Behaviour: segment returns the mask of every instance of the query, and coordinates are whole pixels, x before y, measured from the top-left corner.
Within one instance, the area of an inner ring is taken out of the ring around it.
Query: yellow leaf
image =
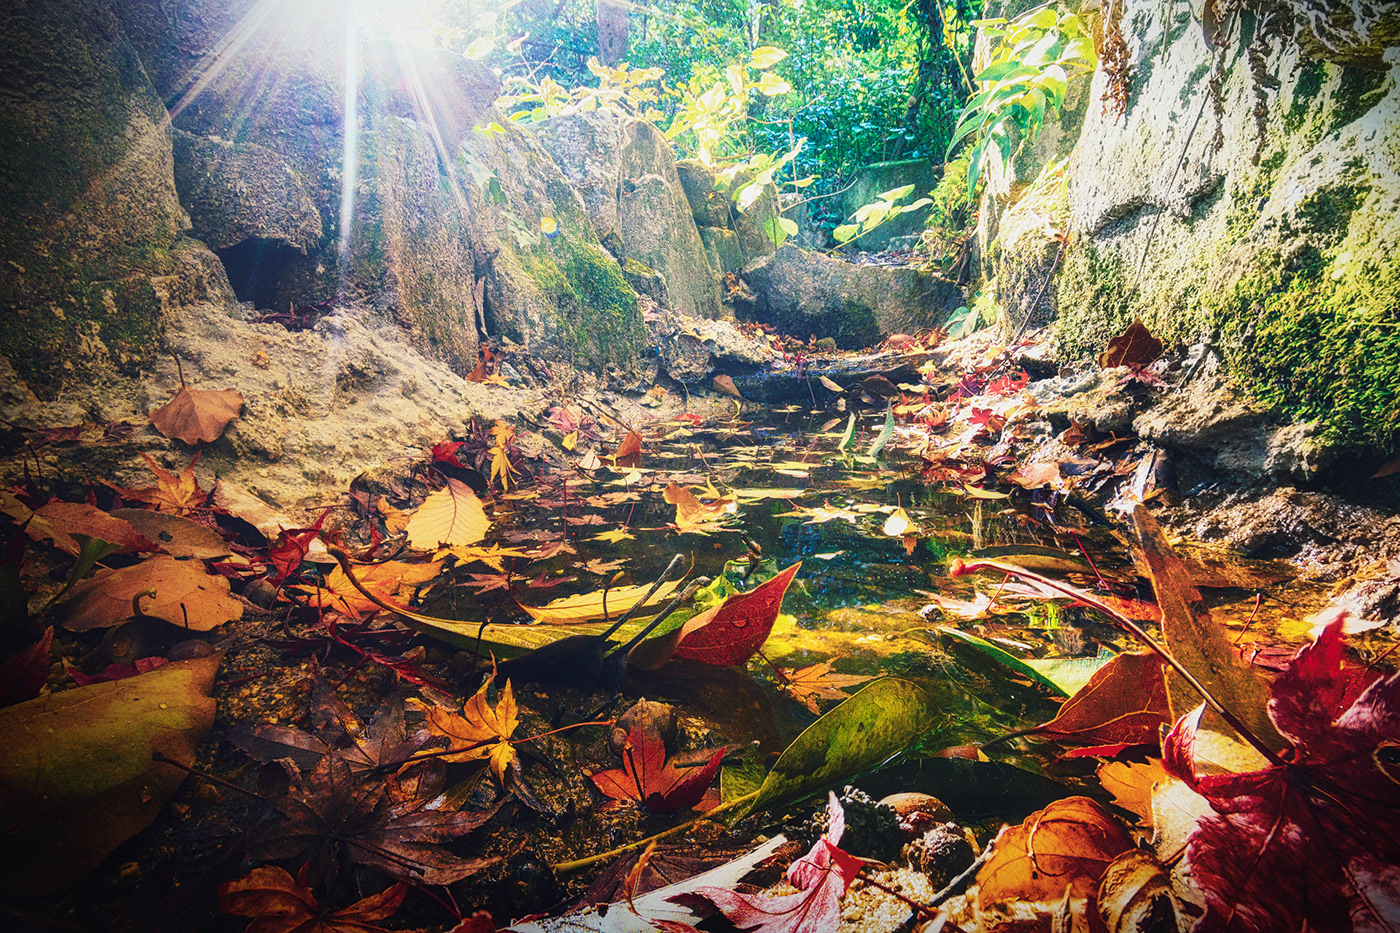
[[[675,523],[678,529],[683,531],[694,529],[717,520],[724,516],[737,512],[737,502],[735,497],[720,497],[709,503],[701,502],[686,488],[672,482],[666,488],[663,494],[665,501],[676,506],[677,511]],[[707,491],[719,494],[711,485]]]
[[[910,526],[909,516],[902,507],[896,509],[885,522],[882,529],[884,534],[894,537],[902,536]]]
[[[377,509],[384,518],[386,530],[391,534],[396,534],[405,531],[411,517],[411,513],[395,507],[388,503],[382,495],[376,502]]]
[[[492,456],[490,481],[494,482],[499,478],[503,490],[509,490],[511,477],[515,474],[515,470],[503,446],[491,447]]]
[[[495,446],[503,447],[510,441],[516,437],[516,432],[513,426],[501,421],[496,421],[490,431],[495,439]]]
[[[603,619],[604,591],[597,591],[554,600],[541,607],[536,607],[520,604],[522,609],[532,616],[538,622],[546,624],[567,624],[577,622]],[[650,586],[632,586],[614,587],[606,591],[607,615],[614,618],[630,609],[644,597]],[[680,585],[680,581],[671,581],[657,590],[658,601],[674,592]]]
[[[578,438],[578,431],[573,431],[566,435],[562,440],[563,447],[567,450],[574,450],[576,446]]]
[[[508,557],[530,557],[530,553],[520,548],[504,548],[494,543],[490,548],[478,547],[454,547],[442,549],[434,555],[435,559],[449,554],[456,557],[460,566],[479,561],[498,571],[503,571],[503,560]]]
[[[466,700],[461,715],[441,706],[427,704],[417,699],[410,699],[407,703],[426,712],[428,729],[434,735],[447,737],[452,753],[442,756],[448,762],[459,762],[486,759],[497,779],[503,785],[505,771],[514,759],[515,753],[509,741],[518,724],[518,708],[508,679],[494,708],[488,702],[486,694],[491,681],[487,680],[474,696]]]
[[[494,384],[509,388],[510,386],[509,382],[505,380],[505,378],[498,374],[492,374],[483,379],[483,384]]]
[[[491,523],[486,517],[480,501],[470,487],[455,479],[449,478],[445,487],[430,495],[413,514],[406,527],[410,546],[424,550],[435,548],[440,545],[455,546],[471,545],[483,538]]]
[[[230,584],[227,578],[206,572],[202,561],[182,561],[166,555],[159,555],[132,566],[102,573],[76,586],[57,612],[61,624],[70,631],[81,632],[100,627],[110,627],[132,617],[132,598],[144,591],[153,591],[154,595],[141,597],[140,604],[142,614],[163,619],[175,626],[199,632],[207,631],[221,624],[243,618],[243,605],[230,596]]]
[[[620,543],[626,540],[634,540],[634,536],[623,528],[617,528],[594,536],[592,540],[600,540],[612,543]]]
[[[417,587],[438,575],[443,567],[440,561],[412,564],[394,560],[379,564],[366,565],[357,570],[357,576],[367,589],[389,602],[410,599]],[[357,590],[338,565],[326,578],[324,587],[308,586],[286,587],[289,591],[304,594],[303,603],[314,608],[330,609],[352,617],[379,611],[380,607]]]

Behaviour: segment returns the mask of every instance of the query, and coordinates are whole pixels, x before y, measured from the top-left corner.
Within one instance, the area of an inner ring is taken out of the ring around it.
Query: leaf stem
[[[593,856],[554,864],[552,867],[557,874],[565,874],[596,863],[614,858],[624,853],[647,845],[653,841],[659,840],[682,832],[698,822],[752,801],[758,797],[758,790],[726,802],[710,810],[665,831]]]

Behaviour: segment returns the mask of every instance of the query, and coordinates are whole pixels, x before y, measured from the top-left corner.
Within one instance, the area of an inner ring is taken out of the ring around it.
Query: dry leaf
[[[546,624],[566,624],[603,619],[604,590],[557,599],[539,608],[521,604],[521,608],[538,622]],[[609,617],[614,618],[630,609],[644,597],[650,585],[614,587],[606,591],[606,605]],[[659,601],[672,594],[681,585],[677,580],[665,584],[657,590],[656,597]]]
[[[160,545],[167,553],[176,558],[196,558],[200,560],[214,560],[228,556],[232,553],[227,541],[217,532],[207,526],[181,516],[145,509],[120,509],[112,511],[111,516],[128,523],[141,534]]]
[[[242,395],[235,390],[200,390],[182,386],[172,400],[150,414],[150,421],[164,436],[188,443],[211,442],[219,438],[229,422],[238,417],[244,402]]]
[[[492,523],[486,517],[480,500],[468,485],[449,477],[444,488],[430,495],[414,513],[406,527],[410,547],[427,550],[445,546],[449,547],[471,545],[482,539]]]
[[[851,675],[831,673],[831,662],[821,662],[798,670],[778,669],[785,681],[779,684],[782,690],[801,702],[814,714],[821,715],[817,699],[831,699],[843,701],[849,697],[840,688],[851,686],[874,679],[874,675]]]
[[[52,540],[54,546],[74,556],[81,553],[81,545],[71,535],[81,534],[122,546],[122,552],[156,551],[159,546],[126,521],[83,503],[50,502],[36,510],[31,510],[11,493],[0,490],[0,512],[25,527],[26,534],[36,542]]]
[[[743,398],[732,378],[727,375],[722,374],[714,376],[713,385],[716,390],[729,395],[735,398],[742,400]]]
[[[1162,354],[1164,348],[1162,342],[1153,336],[1139,319],[1135,319],[1122,333],[1112,339],[1097,360],[1101,368],[1106,369],[1123,366],[1136,370],[1141,370],[1159,358]]]
[[[1101,784],[1113,797],[1115,804],[1139,816],[1138,825],[1144,828],[1153,828],[1153,800],[1157,787],[1175,779],[1167,774],[1160,758],[1151,758],[1146,762],[1130,762],[1110,761],[1102,763],[1096,771]]]
[[[634,431],[629,431],[618,447],[612,458],[616,465],[634,468],[640,468],[642,436]]]
[[[409,699],[408,704],[426,713],[429,732],[449,739],[451,753],[443,756],[445,761],[460,762],[487,759],[497,779],[503,786],[505,772],[515,758],[515,751],[509,740],[519,723],[518,711],[509,679],[499,693],[495,708],[489,704],[486,694],[492,681],[488,679],[474,695],[465,701],[462,713],[458,714],[443,706],[430,705],[416,699]]]
[[[143,452],[142,456],[157,479],[157,486],[135,489],[124,488],[103,480],[104,484],[115,490],[124,497],[147,502],[159,511],[177,514],[186,514],[205,507],[211,494],[200,489],[194,475],[194,468],[199,456],[193,458],[178,478],[161,467],[148,455]]]
[[[1105,869],[1118,855],[1133,848],[1132,840],[1123,828],[1097,802],[1085,797],[1071,797],[1056,801],[1027,817],[1020,826],[1004,828],[995,841],[992,857],[977,873],[978,897],[983,909],[1014,901],[1059,902],[1068,890],[1073,898],[1084,898],[1095,891]]]
[[[395,561],[364,565],[356,569],[356,576],[367,589],[391,603],[410,599],[417,587],[437,576],[443,567],[440,561],[413,564]],[[307,606],[332,610],[350,616],[377,612],[382,608],[359,592],[341,568],[337,566],[327,575],[324,587],[308,586],[287,587],[290,592],[306,594],[301,601]]]
[[[230,596],[229,579],[206,572],[201,562],[177,560],[165,555],[159,555],[134,566],[102,573],[76,586],[58,610],[58,622],[71,631],[79,632],[114,626],[133,616],[133,597],[144,590],[154,590],[156,595],[140,599],[141,614],[162,619],[182,628],[203,633],[223,623],[243,618],[243,604]]]
[[[666,488],[663,495],[665,501],[676,506],[676,527],[682,531],[695,530],[700,527],[737,512],[737,497],[720,497],[708,503],[701,502],[686,488],[672,481]]]
[[[243,878],[218,886],[218,907],[221,912],[254,918],[247,930],[257,933],[389,933],[385,928],[375,923],[387,918],[399,909],[407,892],[407,884],[399,882],[385,890],[338,909],[320,906],[307,884],[307,871],[304,865],[297,879],[280,867],[259,867]]]

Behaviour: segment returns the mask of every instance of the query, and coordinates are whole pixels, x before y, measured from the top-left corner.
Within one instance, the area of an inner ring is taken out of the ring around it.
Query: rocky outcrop
[[[723,373],[733,376],[751,373],[779,357],[767,339],[745,335],[732,321],[699,319],[670,311],[662,311],[648,317],[648,343],[658,348],[663,368],[672,379],[686,384],[708,386],[714,374]]]
[[[720,315],[718,275],[709,263],[678,178],[674,156],[662,133],[651,124],[606,109],[554,117],[541,125],[537,135],[569,181],[580,192],[597,236],[622,262],[633,261],[653,269],[665,279],[668,301],[679,311],[711,318]]]
[[[1400,299],[1400,142],[1400,91],[1395,70],[1364,70],[1347,63],[1376,60],[1374,42],[1395,42],[1395,35],[1378,29],[1362,44],[1338,39],[1320,19],[1290,22],[1284,7],[1344,7],[1292,2],[1260,16],[1226,15],[1213,48],[1184,9],[1164,25],[1165,9],[1142,0],[1127,0],[1122,21],[1131,78],[1122,117],[1101,106],[1108,77],[1100,69],[1069,170],[1072,241],[1057,282],[1062,349],[1068,355],[1096,352],[1137,315],[1161,338],[1189,342],[1205,332],[1218,344],[1232,374],[1261,401],[1301,421],[1320,420],[1328,440],[1342,444],[1386,443],[1400,423],[1400,335],[1387,325]]]
[[[676,162],[679,179],[712,267],[720,273],[737,273],[750,263],[774,252],[774,242],[767,227],[777,215],[777,196],[771,187],[764,189],[746,211],[740,211],[733,199],[733,193],[751,181],[753,172],[739,172],[729,184],[720,180],[714,167],[693,159]]]
[[[962,303],[962,293],[955,285],[914,268],[855,264],[785,244],[775,254],[752,263],[743,274],[757,296],[757,318],[801,339],[831,337],[843,350],[874,345],[893,333],[917,331],[934,327]]]
[[[860,207],[877,201],[879,194],[913,184],[910,194],[896,203],[896,207],[914,203],[933,190],[939,181],[939,176],[932,163],[927,158],[901,161],[876,163],[862,168],[840,200],[846,218],[851,218]],[[903,237],[917,237],[923,230],[929,215],[929,208],[925,207],[897,215],[859,238],[854,245],[863,251],[878,251],[889,247],[895,239]]]
[[[173,270],[188,220],[179,203],[173,179],[170,135],[166,111],[117,19],[105,5],[77,0],[23,0],[7,5],[0,43],[6,74],[0,90],[0,117],[6,152],[0,182],[0,349],[36,391],[51,395],[72,379],[103,379],[115,369],[128,370],[155,350],[163,301],[154,281]]]

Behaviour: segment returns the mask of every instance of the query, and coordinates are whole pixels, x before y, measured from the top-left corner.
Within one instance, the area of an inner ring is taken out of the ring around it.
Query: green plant
[[[857,209],[852,218],[854,222],[841,225],[833,229],[833,237],[840,246],[851,243],[897,216],[928,206],[932,203],[930,197],[923,197],[907,205],[896,205],[899,201],[911,194],[915,186],[911,184],[877,194],[875,200]]]
[[[997,41],[990,64],[978,73],[975,80],[983,87],[962,109],[949,149],[967,137],[975,135],[967,177],[969,199],[973,195],[983,167],[988,147],[994,143],[1004,165],[1014,156],[1014,148],[1037,136],[1047,111],[1058,112],[1062,106],[1071,70],[1093,70],[1096,60],[1093,44],[1079,15],[1059,10],[1053,2],[1036,8],[1009,22],[1002,18],[977,21],[985,33]]]
[[[728,64],[721,79],[710,82],[692,81],[692,86],[677,91],[680,103],[666,134],[667,139],[683,148],[689,148],[703,164],[712,166],[726,157],[738,153],[747,156],[751,148],[745,138],[753,91],[770,98],[788,93],[792,87],[769,69],[788,56],[787,51],[771,46],[763,46],[753,50],[747,62]]]
[[[655,106],[660,98],[660,90],[651,83],[660,81],[663,75],[661,68],[632,69],[625,62],[614,68],[601,65],[596,58],[590,58],[586,66],[599,82],[597,87],[581,85],[568,90],[548,75],[536,78],[534,74],[509,76],[504,83],[510,92],[497,99],[497,105],[509,112],[512,121],[518,123],[537,123],[556,116],[582,112],[611,111],[654,122],[663,116]]]

